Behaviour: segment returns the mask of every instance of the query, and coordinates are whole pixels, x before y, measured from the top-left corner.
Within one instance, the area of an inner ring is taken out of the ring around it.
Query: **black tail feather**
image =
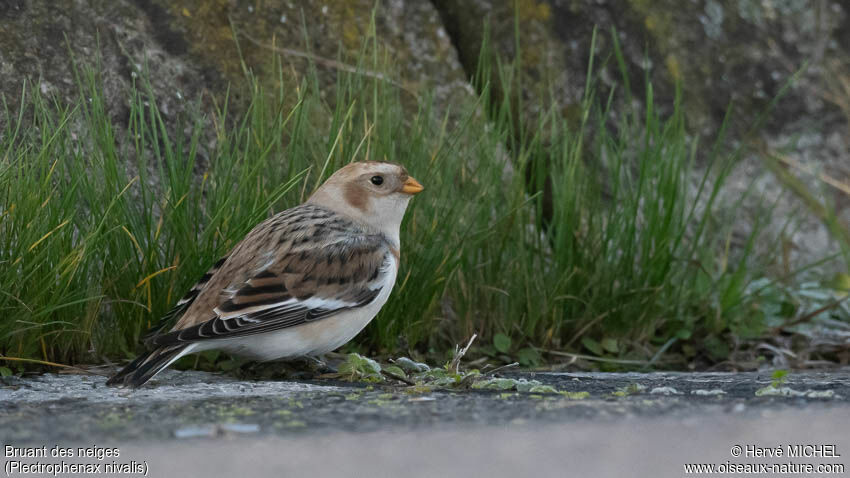
[[[155,351],[151,351],[140,355],[114,375],[107,380],[106,385],[111,386],[115,386],[126,385],[129,378],[135,370],[145,362]]]
[[[109,379],[105,384],[109,386],[128,386],[132,388],[140,387],[171,363],[172,359],[182,352],[185,348],[186,344],[175,346],[159,347],[146,353],[140,355],[129,364]]]

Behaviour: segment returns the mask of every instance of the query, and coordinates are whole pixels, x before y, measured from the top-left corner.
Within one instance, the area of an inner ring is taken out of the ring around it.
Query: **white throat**
[[[370,202],[369,206],[371,214],[365,214],[363,218],[355,218],[365,223],[388,238],[393,243],[396,248],[400,248],[400,227],[411,196],[400,194],[392,194],[392,195],[374,198],[370,198]]]

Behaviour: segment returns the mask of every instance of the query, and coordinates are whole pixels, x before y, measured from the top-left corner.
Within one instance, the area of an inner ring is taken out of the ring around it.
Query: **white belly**
[[[396,279],[398,266],[393,257],[386,280],[380,292],[372,302],[363,307],[344,311],[330,317],[313,322],[266,333],[230,339],[214,340],[198,343],[199,347],[194,350],[220,349],[232,354],[252,359],[265,361],[309,355],[319,355],[332,351],[354,338],[377,314],[388,299]]]

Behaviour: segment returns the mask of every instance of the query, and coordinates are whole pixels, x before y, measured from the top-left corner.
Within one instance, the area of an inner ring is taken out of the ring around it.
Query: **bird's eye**
[[[371,183],[377,186],[380,186],[383,182],[384,180],[382,176],[377,175],[372,177],[371,176],[370,182],[371,180]]]

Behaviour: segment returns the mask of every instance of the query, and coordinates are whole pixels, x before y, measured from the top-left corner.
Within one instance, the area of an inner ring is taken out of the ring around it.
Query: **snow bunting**
[[[388,299],[396,279],[400,258],[400,225],[410,198],[424,188],[398,164],[379,162],[356,162],[339,169],[303,204],[277,214],[258,225],[223,258],[215,264],[160,322],[161,326],[144,337],[149,349],[108,380],[109,385],[141,386],[182,356],[210,349],[219,349],[235,355],[263,361],[292,357],[319,355],[336,349],[357,335],[375,316]],[[176,318],[176,323],[169,331],[165,328]]]

